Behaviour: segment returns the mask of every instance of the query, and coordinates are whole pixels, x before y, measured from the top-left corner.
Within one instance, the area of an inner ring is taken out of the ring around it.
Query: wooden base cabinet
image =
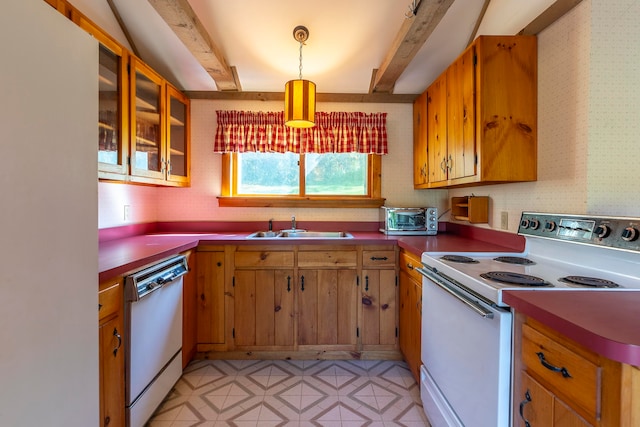
[[[99,373],[100,395],[100,426],[120,427],[124,426],[124,416],[125,402],[123,328],[123,287],[122,280],[118,280],[101,284],[99,290],[99,304],[98,308],[99,326]]]
[[[637,426],[640,419],[640,377],[638,368],[606,359],[531,318],[517,315],[515,341],[516,355],[514,397],[514,426],[589,427]]]
[[[398,293],[396,268],[398,255],[397,247],[391,247],[387,245],[379,246],[365,246],[362,251],[362,271],[360,289],[361,325],[360,329],[362,350],[392,350],[397,349],[398,331]]]
[[[420,258],[412,253],[400,250],[399,291],[399,344],[401,352],[411,371],[418,384],[420,380],[421,352],[422,295],[422,286],[421,275],[414,269],[421,265]]]
[[[204,247],[199,247],[195,255],[197,268],[196,283],[197,294],[196,299],[196,313],[197,323],[196,329],[197,351],[224,350],[226,345],[226,315],[225,284],[225,256],[224,247]]]

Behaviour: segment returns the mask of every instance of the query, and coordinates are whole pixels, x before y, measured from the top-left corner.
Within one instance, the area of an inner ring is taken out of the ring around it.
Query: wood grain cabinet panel
[[[225,333],[226,318],[225,299],[225,251],[203,251],[199,249],[196,255],[197,274],[196,279],[197,294],[196,298],[197,308],[197,347],[199,351],[206,351],[226,342]]]
[[[414,188],[441,188],[505,182],[536,181],[537,177],[537,41],[535,36],[480,36],[427,88],[427,122],[426,137],[428,165],[428,181],[426,185],[417,185],[414,170]],[[416,143],[418,151],[414,153],[414,166],[424,154]],[[419,123],[414,123],[414,132],[422,132]]]
[[[421,363],[421,335],[422,313],[422,277],[416,268],[420,266],[421,262],[419,257],[402,249],[399,256],[400,260],[399,265],[399,344],[400,350],[417,383],[420,381],[419,374]]]
[[[513,390],[519,390],[514,396],[514,425],[524,426],[524,419],[528,420],[531,427],[541,425],[555,427],[629,427],[637,425],[640,415],[640,406],[637,401],[640,394],[639,372],[638,368],[606,359],[539,322],[516,313],[515,348],[519,350],[520,357],[514,361],[520,374],[515,376],[516,385]],[[523,415],[519,416],[521,407]]]
[[[99,373],[100,395],[100,426],[107,427],[107,426],[116,427],[124,426],[125,385],[124,378],[124,366],[123,305],[123,288],[122,279],[101,284],[98,296],[99,340]]]

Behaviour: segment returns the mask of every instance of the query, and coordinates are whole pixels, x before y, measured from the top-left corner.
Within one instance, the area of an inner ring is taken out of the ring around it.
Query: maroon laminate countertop
[[[195,247],[201,244],[217,245],[234,244],[259,245],[298,244],[396,244],[418,255],[426,251],[455,252],[496,252],[515,251],[514,249],[500,244],[500,238],[493,242],[443,232],[434,236],[388,236],[378,232],[352,232],[354,239],[330,240],[277,239],[261,240],[249,240],[245,238],[251,233],[244,231],[226,231],[210,233],[162,233],[138,235],[101,242],[99,246],[99,278],[102,282],[141,268],[149,264]]]
[[[502,300],[517,311],[541,322],[591,350],[609,359],[640,367],[640,291],[609,291],[605,290],[589,291],[549,290],[514,290],[504,292]]]

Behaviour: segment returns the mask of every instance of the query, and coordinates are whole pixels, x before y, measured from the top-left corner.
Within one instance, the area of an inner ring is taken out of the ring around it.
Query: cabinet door
[[[517,395],[516,399],[520,402],[519,407],[519,414],[516,414],[517,421],[517,425],[523,427],[527,427],[526,421],[531,426],[553,426],[554,415],[553,411],[554,407],[554,396],[541,385],[527,374],[526,372],[522,371],[522,386],[521,393]]]
[[[140,177],[164,180],[166,160],[164,156],[165,126],[162,117],[164,116],[163,105],[165,87],[162,78],[149,67],[131,55],[131,102],[130,106],[131,112],[131,175]]]
[[[357,275],[356,270],[346,269],[341,270],[333,269],[325,270],[301,270],[298,282],[298,308],[299,312],[298,325],[298,345],[334,345],[346,349],[355,349],[357,342],[356,330],[357,326],[357,307],[356,303],[357,289]]]
[[[428,180],[427,149],[427,92],[425,91],[414,101],[413,108],[413,140],[414,188],[423,188]]]
[[[235,345],[242,347],[254,347],[293,346],[293,312],[294,292],[292,280],[293,276],[293,270],[236,270],[234,276],[234,327]]]
[[[394,348],[397,342],[396,335],[397,324],[396,319],[396,277],[395,270],[363,270],[363,282],[361,286],[362,321],[361,329],[362,341],[362,346],[374,345]]]
[[[220,344],[225,343],[225,319],[224,264],[225,256],[224,252],[196,252],[197,279],[197,344]]]
[[[123,339],[122,335],[123,327],[122,316],[117,316],[99,326],[99,375],[101,403],[100,406],[100,425],[105,427],[108,426],[124,426],[124,352],[121,346]]]
[[[99,64],[98,87],[99,94],[98,111],[98,169],[100,178],[122,180],[128,173],[127,159],[128,155],[128,105],[126,101],[128,94],[128,78],[127,69],[128,55],[126,50],[80,14],[74,12],[74,21],[83,29],[99,41]]]
[[[399,274],[399,341],[400,349],[416,381],[419,382],[419,370],[421,362],[421,285],[414,280],[402,267]]]
[[[448,180],[476,175],[475,136],[475,116],[474,95],[475,91],[474,50],[471,46],[447,69],[447,99],[446,103],[447,113],[447,152]]]
[[[446,82],[446,73],[444,73],[427,89],[427,136],[428,168],[429,184],[440,183],[447,181],[447,135]]]
[[[167,84],[167,115],[168,121],[166,125],[167,165],[167,180],[185,185],[189,183],[190,173],[190,136],[189,132],[190,104],[189,99],[181,92]]]

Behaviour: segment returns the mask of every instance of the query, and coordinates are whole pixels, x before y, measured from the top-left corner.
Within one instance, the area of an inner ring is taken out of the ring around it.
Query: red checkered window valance
[[[388,147],[386,125],[386,113],[336,112],[316,112],[316,126],[309,128],[292,128],[284,125],[283,112],[258,112],[223,110],[217,112],[217,126],[214,144],[214,152],[242,152],[345,153],[388,154]]]

